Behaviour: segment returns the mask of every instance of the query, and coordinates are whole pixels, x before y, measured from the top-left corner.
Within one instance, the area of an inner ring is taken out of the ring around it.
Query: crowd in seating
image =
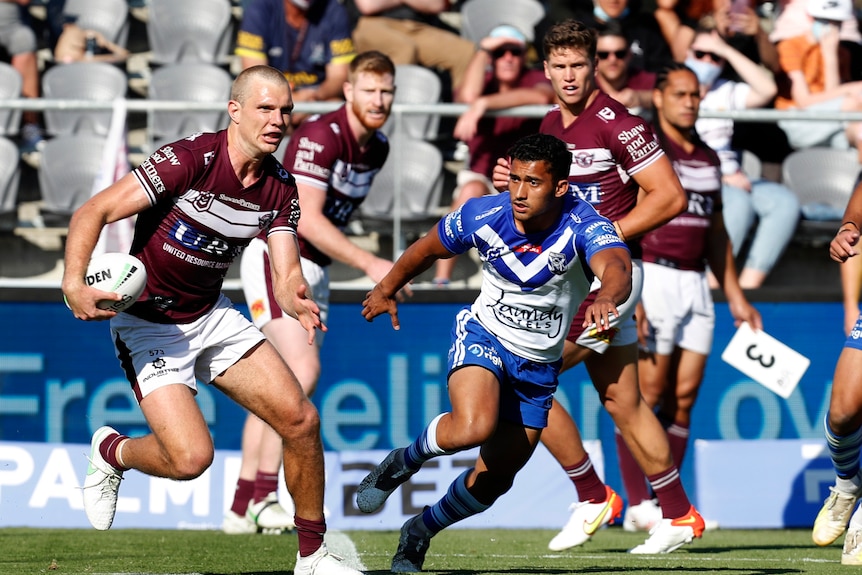
[[[266,63],[282,69],[292,83],[295,101],[340,101],[347,63],[358,52],[374,49],[387,53],[403,72],[396,102],[455,102],[471,104],[469,112],[451,122],[429,115],[407,119],[399,136],[429,141],[447,158],[464,161],[465,172],[458,177],[458,190],[483,182],[487,174],[471,172],[471,155],[479,152],[476,130],[494,130],[496,149],[508,141],[504,128],[480,121],[488,111],[528,103],[553,103],[542,85],[541,37],[550,24],[570,17],[580,20],[598,29],[598,86],[636,113],[650,114],[653,74],[672,61],[684,61],[697,73],[704,95],[704,110],[783,109],[862,112],[862,44],[858,11],[851,0],[665,0],[529,0],[416,0],[393,7],[391,1],[365,0],[0,0],[0,78],[16,73],[19,81],[3,81],[0,97],[108,100],[136,96],[128,85],[135,74],[146,79],[145,98],[215,102],[227,100],[231,78],[247,66]],[[697,131],[721,154],[725,191],[725,217],[742,226],[731,234],[747,288],[758,288],[795,233],[797,218],[835,220],[844,206],[829,206],[781,184],[781,165],[792,152],[817,147],[857,150],[856,159],[862,163],[862,122],[789,120],[757,122],[701,119]],[[0,137],[14,142],[22,161],[41,171],[44,150],[55,139],[85,131],[106,138],[111,112],[21,111],[0,108]],[[149,128],[154,142],[182,136],[180,132],[223,128],[223,114],[164,113]],[[518,84],[510,79],[494,80],[496,62],[512,58],[539,83],[528,99],[489,98]],[[16,173],[0,181],[0,221],[15,221]],[[87,83],[52,79],[58,67],[79,66],[66,77],[88,78]],[[430,72],[412,93],[407,83],[411,67]],[[431,200],[458,205],[458,192],[440,194],[438,181]],[[133,55],[145,56],[143,71],[133,71],[128,64]],[[75,209],[76,200],[51,207],[56,214]],[[743,151],[763,173],[746,173]],[[180,77],[207,88],[193,93]],[[129,37],[136,22],[146,37]],[[507,41],[488,40],[505,28]],[[443,271],[439,284],[447,285],[450,271]],[[128,81],[117,86],[117,70]],[[71,197],[87,197],[80,189]]]

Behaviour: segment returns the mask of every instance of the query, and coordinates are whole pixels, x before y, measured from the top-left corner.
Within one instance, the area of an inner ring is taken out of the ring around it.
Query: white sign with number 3
[[[746,323],[742,323],[721,355],[723,360],[775,393],[786,399],[790,396],[810,364],[810,360],[763,331],[755,331]]]

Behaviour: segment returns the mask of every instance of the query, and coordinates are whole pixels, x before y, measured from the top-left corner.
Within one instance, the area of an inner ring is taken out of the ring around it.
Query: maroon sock
[[[231,511],[241,516],[245,516],[250,501],[254,492],[255,481],[240,478],[237,482],[235,490],[233,502],[231,506]]]
[[[319,549],[323,543],[326,530],[326,525],[324,519],[317,521],[303,519],[299,517],[295,517],[296,532],[298,537],[299,554],[302,558],[311,555]]]
[[[118,433],[112,433],[104,438],[98,447],[100,455],[110,465],[116,469],[122,471],[128,470],[129,468],[120,464],[117,458],[116,453],[118,444],[129,437]]]
[[[592,501],[601,502],[605,501],[607,494],[604,484],[598,476],[594,468],[588,454],[582,460],[575,465],[563,468],[574,484],[578,494],[580,501]]]
[[[253,501],[258,502],[266,498],[270,493],[277,492],[278,486],[278,471],[275,474],[265,473],[258,470],[254,483]]]
[[[663,518],[673,519],[685,516],[691,508],[691,504],[683,487],[677,466],[671,466],[670,468],[656,475],[648,476],[648,479],[658,499],[662,512]]]
[[[628,447],[623,439],[619,430],[615,430],[615,439],[619,466],[621,478],[627,495],[629,506],[636,505],[646,500],[651,499],[645,476],[639,465],[631,453]]]
[[[674,462],[678,468],[682,468],[682,464],[686,453],[690,432],[689,426],[676,422],[666,428],[672,457]]]

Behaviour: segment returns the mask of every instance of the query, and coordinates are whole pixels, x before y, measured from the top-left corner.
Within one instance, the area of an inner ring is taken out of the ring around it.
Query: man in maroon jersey
[[[680,467],[686,451],[692,409],[700,387],[713,341],[715,312],[706,272],[707,264],[718,279],[737,327],[744,321],[757,331],[763,328],[760,314],[747,300],[740,285],[722,213],[721,163],[716,152],[707,146],[695,130],[701,98],[697,75],[684,64],[674,63],[659,71],[653,94],[653,126],[664,151],[670,159],[688,196],[689,208],[668,223],[642,236],[644,276],[641,304],[638,314],[639,338],[646,349],[639,359],[639,379],[641,394],[646,403],[657,410],[658,416],[666,428],[674,461]],[[642,471],[623,442],[618,442],[617,453],[628,502],[624,526],[627,530],[650,529],[663,518],[654,502]]]
[[[329,266],[333,259],[359,269],[376,283],[386,275],[393,264],[354,244],[343,231],[353,213],[367,196],[374,177],[382,167],[389,153],[389,143],[380,129],[389,117],[394,96],[395,66],[388,56],[375,50],[358,54],[350,63],[348,81],[344,86],[345,105],[330,113],[310,117],[296,129],[287,146],[284,163],[296,180],[302,214],[298,229],[302,269],[319,307],[322,321],[326,322],[329,304]],[[277,497],[278,470],[281,463],[281,437],[257,417],[249,413],[243,432],[243,453],[239,479],[231,509],[226,513],[222,528],[227,533],[278,533],[293,527],[291,514],[285,512]],[[308,397],[314,393],[320,373],[319,349],[323,341],[323,332],[316,333],[315,345],[308,346],[302,337],[304,328],[297,320],[282,311],[274,295],[265,233],[261,233],[244,251],[241,262],[241,275],[244,293],[254,323],[275,346],[291,368]]]
[[[596,31],[569,19],[550,28],[543,39],[545,73],[553,85],[559,103],[544,117],[540,130],[566,141],[574,155],[569,179],[571,192],[594,205],[600,214],[613,221],[620,237],[627,241],[633,258],[633,290],[631,299],[620,307],[621,314],[611,322],[611,329],[599,331],[584,323],[583,309],[593,300],[589,296],[572,323],[563,356],[564,370],[584,361],[601,400],[655,490],[665,518],[644,544],[631,549],[631,553],[667,553],[701,535],[704,522],[688,499],[671,456],[667,435],[650,407],[641,401],[637,375],[637,337],[634,313],[642,285],[641,249],[637,237],[669,221],[687,207],[686,195],[650,127],[641,118],[631,115],[623,105],[599,90],[596,84]],[[584,448],[577,426],[565,408],[555,399],[541,440],[573,481],[580,500],[572,506],[572,515],[563,530],[548,544],[551,550],[561,550],[585,543],[602,525],[612,522],[622,512],[622,499],[600,480]],[[508,161],[501,158],[494,172],[494,185],[499,189],[508,182]],[[642,190],[642,199],[638,202],[638,187]]]
[[[294,178],[271,156],[284,136],[293,107],[289,86],[281,71],[262,65],[243,71],[234,82],[228,107],[230,127],[217,133],[197,134],[160,148],[132,172],[87,201],[71,218],[66,249],[62,290],[75,317],[84,320],[109,320],[117,355],[152,432],[146,436],[130,438],[105,425],[94,432],[83,491],[84,507],[91,524],[100,531],[110,528],[114,518],[120,482],[125,471],[132,468],[153,476],[187,480],[198,477],[213,463],[214,447],[207,423],[195,400],[196,380],[208,382],[275,428],[283,439],[284,474],[289,491],[294,494],[299,549],[294,574],[358,574],[328,553],[323,540],[326,529],[323,511],[324,461],[317,412],[286,363],[258,329],[235,309],[220,288],[230,264],[251,239],[266,229],[278,305],[297,319],[307,332],[303,339],[312,345],[316,330],[326,330],[301,270],[296,230],[300,214]],[[95,307],[100,299],[118,300],[120,296],[91,288],[84,283],[85,271],[103,225],[137,214],[134,242],[130,251],[144,263],[148,273],[147,286],[138,302],[120,314]]]

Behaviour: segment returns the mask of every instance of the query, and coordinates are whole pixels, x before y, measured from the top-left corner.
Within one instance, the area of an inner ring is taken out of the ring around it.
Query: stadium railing
[[[745,122],[775,122],[785,119],[816,121],[828,120],[851,121],[862,121],[862,112],[808,111],[792,110],[754,109],[741,111],[703,111],[700,115],[704,118],[724,118]],[[149,128],[152,124],[152,113],[158,111],[216,111],[225,110],[226,103],[199,103],[184,101],[155,101],[144,99],[130,99],[125,101],[128,114],[147,114],[147,145],[152,144],[152,136]],[[0,110],[7,109],[27,111],[66,110],[112,110],[112,102],[98,102],[79,100],[19,99],[0,100]],[[467,104],[438,103],[434,104],[395,104],[392,111],[396,134],[402,130],[403,117],[414,114],[437,114],[447,117],[457,117],[469,108]],[[394,213],[392,233],[393,240],[393,258],[397,257],[405,247],[405,236],[402,222],[398,216],[401,203],[401,191],[396,177],[393,209]],[[548,106],[522,106],[505,110],[493,111],[488,114],[501,116],[540,117],[548,111]],[[336,102],[296,102],[295,113],[323,113],[333,110],[342,104]],[[399,150],[397,146],[392,149],[390,161],[398,161]]]

